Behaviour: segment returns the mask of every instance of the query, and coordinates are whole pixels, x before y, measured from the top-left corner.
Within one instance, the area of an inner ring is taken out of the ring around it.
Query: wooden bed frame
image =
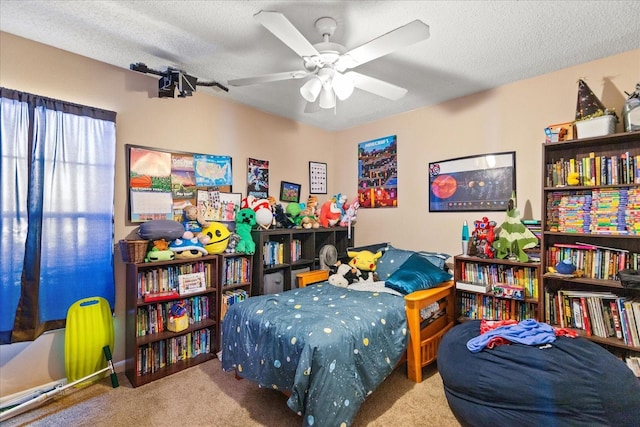
[[[454,324],[454,295],[455,287],[453,281],[447,281],[433,288],[414,292],[405,296],[405,303],[410,337],[406,355],[407,365],[407,374],[409,379],[418,383],[422,381],[422,368],[436,360],[438,347],[443,336]],[[304,287],[310,284],[328,280],[329,270],[315,270],[296,274],[298,287]],[[421,309],[435,302],[439,304],[445,314],[439,317],[422,329],[420,327],[422,320],[420,316]]]

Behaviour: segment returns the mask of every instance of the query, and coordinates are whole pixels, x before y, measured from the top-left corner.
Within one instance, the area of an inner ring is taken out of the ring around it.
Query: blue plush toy
[[[571,259],[566,259],[562,261],[557,263],[555,267],[556,271],[561,274],[572,274],[575,272],[576,268],[572,263]]]
[[[252,208],[243,208],[236,213],[236,228],[235,232],[241,237],[236,248],[236,253],[255,254],[255,243],[252,238],[251,233],[252,228],[257,225],[255,214]]]

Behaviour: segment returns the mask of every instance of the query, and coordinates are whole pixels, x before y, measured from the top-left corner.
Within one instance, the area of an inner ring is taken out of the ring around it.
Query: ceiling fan
[[[429,26],[419,20],[413,21],[351,50],[347,50],[344,46],[329,41],[338,24],[332,17],[322,17],[315,22],[315,26],[323,39],[321,43],[311,44],[282,13],[270,11],[260,11],[253,17],[302,58],[304,69],[230,80],[227,83],[232,86],[241,86],[293,79],[301,79],[311,76],[300,88],[301,95],[308,102],[304,112],[315,112],[320,108],[327,109],[336,108],[336,99],[345,100],[351,95],[355,87],[391,100],[398,100],[407,93],[407,89],[392,84],[354,71],[346,71],[420,41],[429,38]]]

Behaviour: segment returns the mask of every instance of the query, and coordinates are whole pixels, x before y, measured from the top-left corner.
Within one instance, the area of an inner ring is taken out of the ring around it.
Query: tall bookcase
[[[219,307],[218,256],[210,255],[204,257],[187,260],[177,260],[147,263],[127,263],[126,268],[126,360],[125,373],[134,388],[214,358],[219,346]],[[205,288],[185,295],[167,295],[156,301],[145,300],[145,294],[167,293],[174,289],[178,289],[179,275],[204,272]],[[182,302],[187,310],[189,321],[188,327],[180,332],[173,332],[168,329],[168,320],[172,305],[177,302]]]
[[[220,322],[222,322],[228,306],[251,296],[251,289],[253,269],[253,255],[241,253],[225,253],[219,255],[219,269],[218,282],[220,286],[220,311],[219,316]]]
[[[627,358],[640,356],[640,341],[633,339],[632,330],[624,331],[624,324],[640,329],[640,319],[622,309],[633,297],[640,303],[640,292],[624,287],[618,277],[618,271],[625,268],[638,269],[640,261],[640,186],[640,131],[555,143],[543,144],[542,239],[541,257],[545,274],[542,278],[544,293],[545,321],[557,326],[573,328],[580,334]],[[564,259],[569,259],[577,269],[573,275],[561,275],[548,270]],[[567,185],[572,171],[574,180],[577,174],[577,185]],[[623,329],[616,331],[621,324]]]
[[[460,255],[454,257],[454,278],[456,285],[456,316],[457,320],[472,319],[503,320],[522,320],[530,318],[539,320],[542,315],[542,303],[540,287],[541,266],[540,262],[522,262],[503,259],[492,259]]]
[[[254,261],[252,291],[252,295],[259,295],[271,292],[275,289],[279,291],[289,290],[295,286],[295,274],[306,269],[313,270],[319,268],[319,254],[322,247],[329,244],[334,245],[338,253],[338,257],[345,257],[347,249],[353,246],[354,236],[354,228],[342,227],[334,227],[330,228],[306,229],[284,229],[256,230],[252,231],[252,236],[256,246]]]

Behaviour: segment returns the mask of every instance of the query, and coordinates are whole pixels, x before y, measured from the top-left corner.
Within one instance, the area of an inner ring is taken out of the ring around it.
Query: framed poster
[[[287,202],[292,202],[299,203],[301,190],[301,185],[285,181],[281,181],[280,197],[280,201]]]
[[[396,134],[373,140],[359,143],[358,148],[358,193],[360,208],[372,208],[397,207],[398,189],[397,150],[397,139]]]
[[[310,194],[327,194],[327,164],[325,163],[310,161],[309,164],[309,176]]]
[[[430,162],[428,171],[429,181],[429,212],[492,211],[505,211],[509,200],[516,189],[515,151],[470,156],[435,162]]]

